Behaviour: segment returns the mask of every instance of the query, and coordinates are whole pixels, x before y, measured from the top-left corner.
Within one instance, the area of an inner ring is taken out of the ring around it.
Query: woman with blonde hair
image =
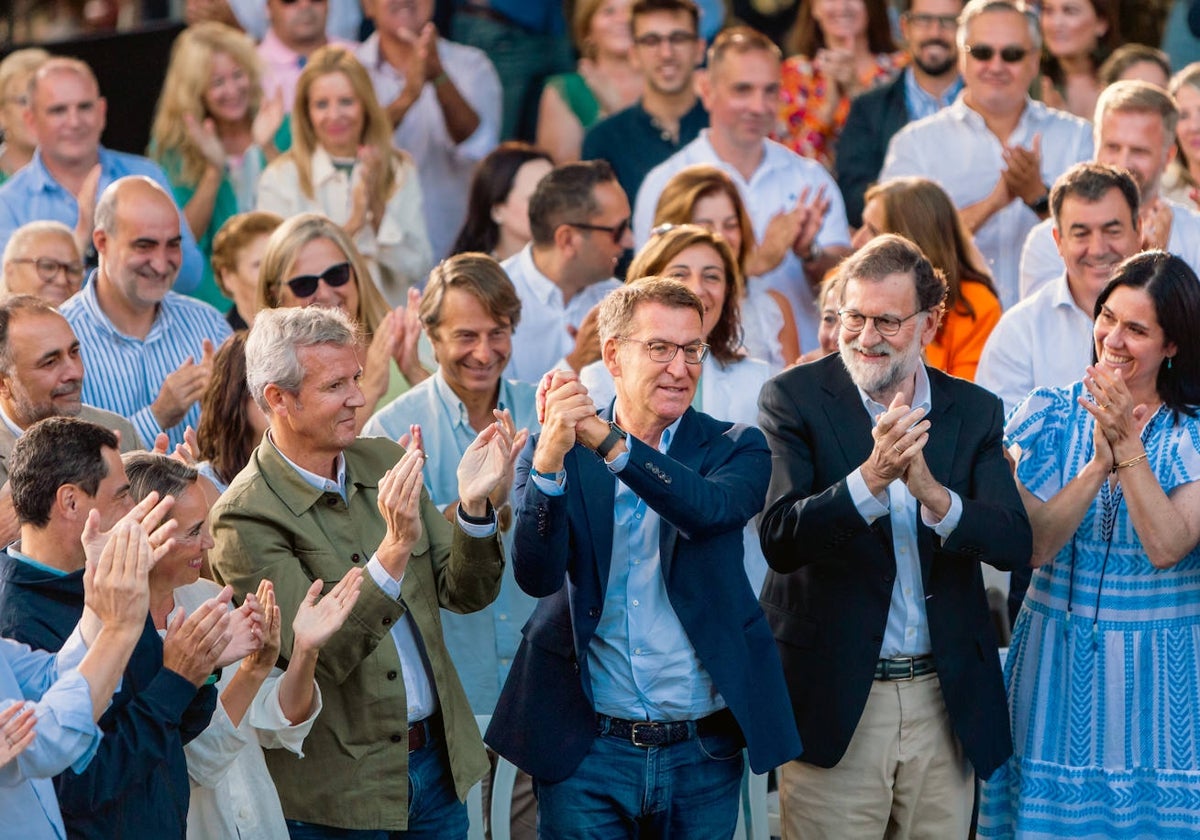
[[[750,220],[736,186],[726,173],[714,166],[701,164],[686,167],[670,179],[660,195],[654,218],[654,225],[698,224],[722,236],[732,249],[742,278],[751,278],[775,268],[783,258],[788,242],[781,251],[771,242],[757,248]],[[782,294],[748,279],[741,286],[740,311],[744,346],[750,356],[764,360],[776,371],[794,362],[800,354],[798,335],[790,303]]]
[[[1198,187],[1200,183],[1200,62],[1195,62],[1186,66],[1171,78],[1168,91],[1175,100],[1179,110],[1179,117],[1175,134],[1177,153],[1169,163],[1162,177],[1160,193],[1163,198],[1178,202],[1194,210],[1200,205]]]
[[[412,158],[392,147],[392,127],[377,99],[365,69],[348,49],[329,45],[313,53],[299,78],[292,115],[292,148],[269,166],[259,182],[258,209],[289,217],[308,212],[322,213],[341,226],[362,255],[379,289],[392,305],[402,305],[409,289],[422,280],[432,266],[432,250],[424,220],[421,190]]]
[[[259,61],[252,41],[244,33],[214,21],[187,27],[175,40],[151,131],[149,154],[165,169],[178,204],[205,257],[205,277],[195,295],[225,311],[232,303],[218,288],[208,264],[215,234],[232,215],[254,209],[258,179],[267,165],[289,142],[282,99],[263,101]]]
[[[905,237],[917,245],[935,267],[944,271],[948,287],[941,324],[933,341],[925,349],[927,364],[955,376],[973,381],[984,344],[1001,315],[1001,305],[984,262],[952,202],[940,186],[927,179],[907,176],[875,185],[866,191],[862,225],[852,243],[856,249],[880,234],[891,233]]]
[[[757,424],[759,391],[773,372],[764,361],[747,357],[741,346],[742,327],[739,315],[739,303],[742,298],[742,276],[733,251],[722,236],[698,225],[684,224],[663,229],[653,235],[635,256],[627,274],[630,283],[649,276],[677,280],[697,294],[704,306],[702,330],[709,351],[704,360],[693,404],[697,409],[718,419],[753,425]],[[615,395],[615,384],[602,360],[585,367],[580,374],[580,379],[598,406],[612,400]],[[749,523],[744,539],[746,571],[754,591],[758,592],[765,577],[766,567],[754,525]]]
[[[572,37],[581,56],[575,72],[552,76],[547,79],[539,104],[535,145],[548,151],[557,165],[579,160],[584,133],[599,120],[631,105],[640,97],[642,89],[642,73],[631,63],[632,42],[631,0],[577,0],[572,17]]]
[[[13,174],[31,161],[37,142],[23,120],[23,113],[28,102],[28,90],[30,79],[39,66],[51,56],[41,48],[29,48],[12,52],[0,62],[0,185]]]
[[[260,267],[258,309],[316,305],[340,309],[355,319],[361,330],[363,376],[360,383],[366,402],[358,418],[359,430],[375,410],[430,374],[420,364],[417,347],[421,331],[418,315],[419,296],[414,289],[406,306],[391,311],[366,269],[366,263],[342,227],[320,214],[306,213],[287,219],[268,239]],[[392,360],[407,383],[395,375]]]

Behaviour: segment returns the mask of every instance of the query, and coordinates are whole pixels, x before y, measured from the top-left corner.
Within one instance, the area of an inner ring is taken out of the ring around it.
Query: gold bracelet
[[[1118,470],[1134,466],[1143,462],[1146,461],[1148,456],[1144,451],[1141,455],[1123,462],[1117,463],[1111,468],[1111,473],[1116,473]]]

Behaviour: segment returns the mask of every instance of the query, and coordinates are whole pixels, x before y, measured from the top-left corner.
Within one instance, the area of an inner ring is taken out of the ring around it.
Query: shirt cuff
[[[456,514],[456,518],[460,528],[469,536],[476,538],[484,538],[489,537],[495,534],[497,529],[497,524],[494,510],[489,507],[492,512],[491,521],[483,524],[467,521],[460,505]]]
[[[551,497],[561,496],[565,494],[566,482],[565,471],[564,471],[560,482],[531,471],[529,475],[535,486],[545,495]]]
[[[881,491],[880,495],[872,495],[869,490],[859,468],[850,473],[846,480],[848,490],[855,507],[868,525],[889,513],[886,491]]]
[[[401,582],[393,578],[386,570],[378,559],[377,554],[373,554],[367,564],[366,569],[368,573],[383,592],[394,600],[399,600],[401,592]]]
[[[959,523],[962,513],[962,502],[960,496],[947,488],[950,499],[950,506],[945,516],[939,521],[934,521],[930,511],[922,504],[921,509],[921,517],[924,524],[934,530],[936,534],[944,540],[949,538]]]
[[[605,465],[610,472],[614,474],[620,474],[624,469],[628,463],[631,454],[628,449],[613,458],[612,461],[605,461]]]

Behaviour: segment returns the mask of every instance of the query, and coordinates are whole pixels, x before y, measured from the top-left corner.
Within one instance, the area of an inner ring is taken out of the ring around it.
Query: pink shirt
[[[273,29],[269,28],[266,34],[256,49],[263,65],[263,75],[262,84],[264,97],[270,98],[278,88],[282,91],[285,105],[290,112],[293,108],[297,83],[306,59],[286,46],[276,35]],[[337,38],[328,38],[327,44],[343,46],[351,50],[356,46],[355,42]]]

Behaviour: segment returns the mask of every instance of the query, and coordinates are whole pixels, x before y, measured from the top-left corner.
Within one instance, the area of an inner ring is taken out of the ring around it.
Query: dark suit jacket
[[[847,219],[851,226],[861,226],[865,191],[878,177],[883,165],[890,140],[909,121],[905,92],[905,73],[901,72],[894,81],[868,91],[852,100],[846,123],[839,137],[835,165],[835,176],[845,204]]]
[[[868,525],[854,505],[845,478],[868,458],[872,448],[871,421],[839,356],[833,355],[819,362],[790,369],[767,383],[760,398],[760,422],[773,452],[773,475],[759,532],[770,568],[760,599],[777,640],[805,753],[801,759],[826,768],[842,758],[866,704],[885,629],[896,571],[890,516]],[[982,580],[980,561],[1005,570],[1027,563],[1031,553],[1031,529],[1002,449],[1002,403],[980,387],[929,368],[931,435],[924,451],[932,476],[961,497],[963,508],[959,524],[945,542],[919,520],[917,531],[932,653],[952,726],[979,778],[985,778],[1012,753],[1006,697]]]
[[[689,408],[666,455],[630,436],[630,458],[619,478],[662,517],[660,533],[661,567],[670,601],[699,658],[742,730],[752,766],[760,773],[797,756],[801,748],[791,716],[782,671],[764,615],[755,600],[743,568],[742,528],[760,510],[769,470],[769,453],[758,429],[719,421]],[[541,599],[528,623],[485,739],[496,751],[538,779],[553,782],[568,778],[590,748],[597,730],[587,652],[602,613],[611,559],[615,484],[612,474],[595,454],[578,445],[566,456],[567,486],[565,496],[545,496],[532,481],[525,483],[516,519],[512,566],[521,589]],[[518,492],[532,460],[533,440],[522,455],[518,471]]]

